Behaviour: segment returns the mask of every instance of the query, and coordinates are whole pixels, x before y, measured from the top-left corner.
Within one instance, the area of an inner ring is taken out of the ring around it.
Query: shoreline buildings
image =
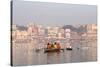
[[[12,38],[15,39],[27,39],[27,38],[31,39],[32,37],[43,38],[47,38],[45,37],[50,38],[55,38],[62,39],[60,38],[65,39],[63,38],[68,39],[80,39],[81,37],[84,38],[93,38],[97,39],[97,25],[96,24],[92,24],[80,25],[80,27],[79,28],[75,28],[72,26],[67,27],[67,25],[65,29],[62,27],[57,26],[53,27],[51,26],[43,27],[42,25],[30,24],[26,25],[28,26],[24,26],[12,25]]]
[[[41,48],[45,47],[45,46],[48,42],[52,42],[51,43],[56,41],[61,43],[62,44],[61,47],[64,48],[66,47],[64,45],[68,46],[70,45],[70,41],[79,41],[83,40],[87,41],[89,40],[93,41],[97,39],[97,25],[95,24],[91,24],[81,25],[78,27],[77,28],[71,25],[65,25],[65,28],[57,26],[53,27],[55,26],[52,27],[52,26],[43,27],[42,25],[30,24],[29,24],[25,26],[12,25],[12,42],[15,43],[32,43],[31,47],[32,46],[35,46],[32,48]],[[67,44],[64,44],[65,43]]]

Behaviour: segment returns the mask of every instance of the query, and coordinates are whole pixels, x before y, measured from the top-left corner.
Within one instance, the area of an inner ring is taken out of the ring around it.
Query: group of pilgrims
[[[60,43],[55,42],[53,43],[47,43],[47,49],[61,49],[61,47]]]

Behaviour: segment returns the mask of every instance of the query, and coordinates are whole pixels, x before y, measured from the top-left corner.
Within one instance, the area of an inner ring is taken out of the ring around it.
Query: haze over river
[[[39,44],[39,48],[40,46],[41,48],[44,47],[44,43],[41,42],[36,40],[37,41],[26,43],[25,41],[20,43],[15,43],[11,44],[13,45],[12,49],[13,47],[13,57],[12,55],[13,61],[13,65],[15,66],[19,65],[17,66],[30,65],[38,65],[47,64],[51,64],[66,63],[81,62],[96,61],[97,59],[97,40],[73,40],[69,42],[65,43],[67,42],[63,42],[61,43],[62,45],[66,44],[70,44],[72,46],[73,50],[66,50],[59,52],[44,53],[44,51],[42,48],[41,51],[37,52],[35,50],[36,47],[38,47],[36,44]],[[65,48],[65,46],[61,46],[64,48]]]

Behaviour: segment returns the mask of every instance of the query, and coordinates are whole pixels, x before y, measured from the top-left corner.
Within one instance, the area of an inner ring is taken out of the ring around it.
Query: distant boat
[[[65,49],[68,50],[72,50],[72,48],[73,47],[69,46]]]
[[[39,49],[34,50],[37,52],[38,52],[41,50]]]

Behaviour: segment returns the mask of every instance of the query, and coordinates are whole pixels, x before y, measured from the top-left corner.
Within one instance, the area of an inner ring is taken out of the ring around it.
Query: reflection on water
[[[95,61],[97,60],[97,41],[95,40],[91,41],[73,41],[67,44],[70,44],[73,48],[73,50],[71,51],[66,50],[63,52],[64,51],[58,52],[48,53],[44,53],[44,51],[42,48],[41,51],[37,52],[36,52],[34,48],[35,47],[33,43],[13,43],[13,65],[36,65],[45,64],[49,64],[64,63],[79,62]]]

